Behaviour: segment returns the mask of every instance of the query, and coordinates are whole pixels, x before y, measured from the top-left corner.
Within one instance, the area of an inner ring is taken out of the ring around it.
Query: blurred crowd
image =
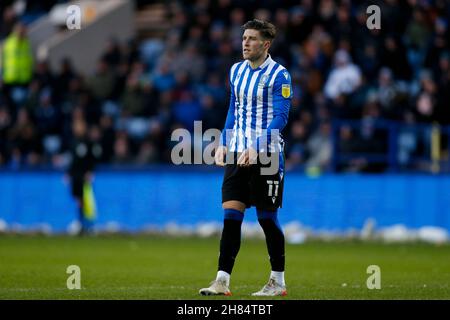
[[[194,120],[202,120],[202,129],[223,128],[229,102],[228,72],[233,63],[241,59],[241,27],[248,19],[257,18],[271,21],[277,26],[277,36],[270,50],[273,59],[286,67],[292,75],[293,95],[289,121],[285,131],[287,168],[303,167],[330,170],[334,153],[383,154],[388,152],[389,132],[377,126],[388,119],[403,124],[396,133],[398,161],[406,165],[412,156],[426,153],[430,146],[425,132],[413,130],[411,124],[450,124],[450,53],[449,39],[450,5],[446,0],[397,0],[375,1],[325,0],[273,1],[197,0],[197,1],[165,1],[171,27],[164,39],[131,39],[123,44],[111,38],[91,75],[82,75],[74,69],[69,58],[62,60],[58,71],[51,71],[46,61],[33,61],[20,79],[5,80],[5,58],[3,62],[2,92],[0,98],[0,167],[13,168],[48,165],[63,168],[70,162],[70,149],[73,142],[73,126],[78,122],[86,122],[88,138],[100,148],[99,162],[104,164],[141,165],[170,162],[171,147],[178,142],[171,141],[171,132],[178,127],[193,131]],[[2,8],[0,39],[5,45],[26,37],[26,29],[16,24],[18,18],[8,6]],[[381,8],[381,29],[368,30],[366,8],[376,3]],[[369,170],[370,166],[364,156],[353,160],[338,170]],[[334,131],[332,122],[338,120],[360,120],[359,126],[343,125]],[[20,67],[28,65],[24,57]]]

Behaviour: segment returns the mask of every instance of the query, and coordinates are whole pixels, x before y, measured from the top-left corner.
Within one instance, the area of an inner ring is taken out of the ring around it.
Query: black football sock
[[[240,248],[241,238],[241,227],[244,215],[243,213],[237,210],[231,209],[225,209],[224,223],[223,228],[222,234],[220,242],[220,250],[218,270],[224,271],[231,275],[235,260]]]
[[[258,221],[262,228],[264,232],[266,240],[266,243],[270,259],[270,263],[273,271],[282,272],[285,270],[285,240],[283,232],[279,224],[277,217],[277,211],[271,212],[269,211],[257,210]]]

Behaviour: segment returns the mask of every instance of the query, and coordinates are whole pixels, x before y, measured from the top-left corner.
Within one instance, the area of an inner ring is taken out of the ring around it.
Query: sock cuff
[[[224,219],[228,219],[232,220],[243,221],[244,215],[243,213],[237,210],[233,209],[224,209]]]
[[[231,276],[228,272],[220,270],[217,273],[216,280],[221,279],[219,278],[224,279],[225,279],[227,286],[231,285],[230,284],[230,276]]]

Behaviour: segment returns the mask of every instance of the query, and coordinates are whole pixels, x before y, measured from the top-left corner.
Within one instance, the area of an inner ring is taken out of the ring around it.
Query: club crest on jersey
[[[285,98],[289,98],[290,96],[291,91],[290,86],[289,84],[282,84],[282,96]]]
[[[266,84],[268,80],[269,76],[267,74],[263,74],[261,77],[259,82],[258,85],[259,88],[264,88],[264,87]]]

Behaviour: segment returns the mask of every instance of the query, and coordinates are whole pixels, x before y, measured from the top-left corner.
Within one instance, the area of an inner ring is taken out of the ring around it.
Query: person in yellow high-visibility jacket
[[[2,82],[3,90],[9,104],[15,104],[11,96],[13,89],[17,87],[26,87],[30,82],[33,75],[33,55],[30,42],[27,36],[26,25],[19,23],[15,25],[13,32],[5,39],[2,47],[1,58]]]

